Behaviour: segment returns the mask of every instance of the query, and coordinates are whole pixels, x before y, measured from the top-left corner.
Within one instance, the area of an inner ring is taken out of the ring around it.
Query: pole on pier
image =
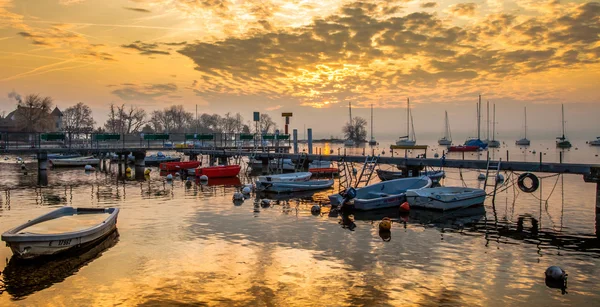
[[[143,179],[145,175],[144,173],[145,171],[145,159],[146,153],[144,152],[133,152],[132,155],[134,156],[135,170],[135,175],[136,179]]]
[[[540,152],[539,155],[539,168],[541,172],[542,166],[542,152]]]
[[[307,130],[308,144],[308,152],[309,154],[313,154],[313,150],[312,143],[313,145],[312,132],[312,128],[308,128]]]
[[[41,171],[45,171],[47,170],[48,160],[47,153],[45,152],[38,152],[37,156],[38,164],[38,170]]]
[[[599,239],[600,237],[600,181],[599,179],[596,183],[596,235]]]
[[[562,165],[563,159],[563,153],[561,150],[559,153],[559,163],[561,163]]]
[[[506,153],[506,160],[508,163],[509,159],[509,150],[507,150]]]
[[[121,161],[122,161],[123,156],[122,154],[118,154],[118,158],[117,162],[118,166],[118,175],[121,176],[122,176],[123,172],[123,166]]]
[[[297,129],[293,129],[293,150],[294,154],[297,154],[298,152],[298,131]]]

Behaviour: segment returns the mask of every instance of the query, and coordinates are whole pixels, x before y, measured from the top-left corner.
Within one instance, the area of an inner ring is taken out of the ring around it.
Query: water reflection
[[[47,288],[57,283],[61,282],[66,278],[74,274],[82,267],[88,264],[101,256],[103,252],[117,244],[119,236],[118,230],[116,230],[103,239],[81,247],[76,250],[66,252],[58,255],[36,260],[23,260],[13,256],[2,273],[3,277],[1,281],[3,285],[0,289],[0,295],[4,290],[8,293],[15,299],[20,299],[33,293]]]

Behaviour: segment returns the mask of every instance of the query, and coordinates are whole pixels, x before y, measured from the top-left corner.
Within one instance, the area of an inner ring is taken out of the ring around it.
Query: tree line
[[[62,113],[62,131],[70,133],[118,133],[133,134],[142,132],[148,133],[251,133],[256,131],[253,122],[245,121],[243,116],[239,113],[234,114],[229,112],[224,115],[203,113],[196,116],[191,112],[186,111],[183,105],[173,105],[161,110],[155,110],[149,114],[143,109],[136,106],[123,104],[119,105],[110,104],[106,122],[101,126],[95,128],[96,122],[93,117],[91,108],[82,101],[65,109]],[[54,121],[52,115],[53,98],[49,97],[44,97],[36,94],[28,95],[23,99],[13,91],[9,94],[9,98],[14,98],[17,102],[17,112],[14,113],[16,130],[26,132],[45,132],[54,130]],[[257,129],[263,133],[274,133],[278,126],[268,114],[261,114]]]

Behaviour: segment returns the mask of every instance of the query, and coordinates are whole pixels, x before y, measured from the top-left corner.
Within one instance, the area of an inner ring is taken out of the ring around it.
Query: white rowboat
[[[2,234],[1,239],[6,242],[16,257],[26,259],[56,254],[100,239],[108,235],[116,229],[117,218],[119,212],[119,208],[83,208],[63,207],[27,222]],[[101,222],[91,227],[76,231],[48,234],[30,233],[26,231],[22,231],[34,225],[66,216],[70,216],[78,214],[105,214],[108,213],[108,217]]]
[[[312,173],[308,172],[299,172],[297,173],[281,174],[271,175],[259,176],[258,179],[259,182],[297,182],[308,181],[312,175]]]
[[[82,157],[80,158],[58,159],[50,160],[50,164],[51,163],[53,167],[73,167],[77,166],[94,165],[98,165],[100,160],[98,158],[88,157]]]
[[[326,189],[330,188],[334,184],[334,180],[312,180],[314,181],[294,182],[282,182],[284,181],[276,182],[266,182],[256,181],[256,187],[258,191],[270,192],[283,193],[288,193],[306,191]]]
[[[438,187],[440,188],[435,188],[407,191],[406,196],[407,200],[410,205],[419,208],[423,208],[441,210],[450,210],[469,207],[482,204],[485,200],[486,195],[485,191],[481,189],[460,187]]]
[[[399,206],[406,199],[405,194],[408,190],[417,189],[423,189],[431,186],[432,182],[430,178],[426,176],[422,176],[420,177],[404,178],[381,182],[361,188],[356,190],[356,196],[353,201],[355,210],[372,210]],[[339,194],[335,194],[329,196],[332,205],[340,205],[344,198]]]

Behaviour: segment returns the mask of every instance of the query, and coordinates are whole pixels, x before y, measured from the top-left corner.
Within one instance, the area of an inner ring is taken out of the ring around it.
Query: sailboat
[[[450,130],[449,121],[447,113],[447,111],[445,111],[445,132],[443,137],[438,140],[438,144],[441,145],[451,145],[452,143],[452,139]]]
[[[372,146],[377,145],[377,141],[375,139],[373,135],[373,104],[371,104],[371,136],[369,141],[368,144]]]
[[[493,110],[492,135],[492,140],[489,140],[488,143],[488,147],[492,148],[496,148],[500,147],[500,142],[496,140],[495,139],[495,123],[496,125],[495,116],[495,104],[493,104]],[[489,102],[488,103],[489,105]],[[489,124],[488,125],[489,127]]]
[[[530,141],[531,140],[527,139],[527,117],[526,106],[524,109],[524,136],[523,138],[516,141],[515,144],[517,145],[524,146],[528,146],[530,145]]]
[[[477,138],[470,138],[465,141],[464,145],[467,146],[477,146],[481,149],[485,149],[487,148],[487,144],[480,139],[480,134],[481,114],[480,116],[481,110],[481,95],[479,95],[479,97],[477,105]]]
[[[410,102],[408,97],[407,99],[407,135],[405,136],[400,137],[400,138],[396,143],[396,145],[401,146],[414,146],[416,143],[416,135],[414,129],[414,124],[412,120],[412,115],[410,109]],[[413,128],[411,133],[411,128],[410,130],[411,124]]]
[[[564,110],[564,105],[561,105],[562,109],[562,135],[561,137],[557,137],[556,146],[559,148],[571,148],[572,146],[570,142],[565,136],[565,129]]]
[[[355,141],[352,139],[352,135],[351,134],[350,138],[344,141],[344,146],[349,147],[351,147],[356,145]],[[352,128],[353,126],[353,124],[351,112],[351,102],[349,102],[349,123]]]

